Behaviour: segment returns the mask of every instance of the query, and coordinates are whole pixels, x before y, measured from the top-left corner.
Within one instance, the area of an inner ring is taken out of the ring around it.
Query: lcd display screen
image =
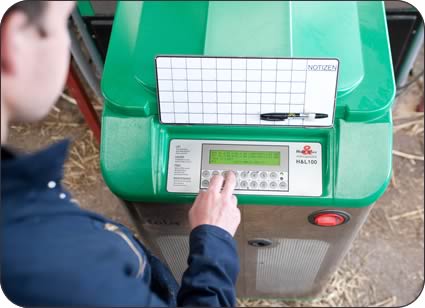
[[[279,166],[281,157],[279,151],[248,151],[226,150],[210,150],[209,161],[210,164],[242,165],[270,166]]]

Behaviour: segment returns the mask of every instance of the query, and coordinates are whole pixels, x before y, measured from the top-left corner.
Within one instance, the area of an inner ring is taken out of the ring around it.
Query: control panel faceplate
[[[167,192],[190,193],[197,193],[203,189],[207,189],[212,176],[230,171],[234,172],[237,178],[237,183],[234,194],[281,195],[317,196],[322,195],[322,156],[320,143],[274,142],[240,141],[206,140],[193,140],[173,139],[170,144],[167,185]]]

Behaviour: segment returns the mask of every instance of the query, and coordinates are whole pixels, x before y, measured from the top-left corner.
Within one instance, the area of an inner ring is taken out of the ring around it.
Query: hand
[[[226,177],[225,184],[222,190],[221,190],[224,180],[223,176],[219,175],[213,176],[207,191],[201,191],[197,197],[192,207],[189,212],[189,222],[192,230],[199,225],[206,224],[213,225],[222,228],[234,236],[241,219],[240,211],[237,207],[237,199],[233,194],[236,183],[236,178],[234,172],[227,172]]]

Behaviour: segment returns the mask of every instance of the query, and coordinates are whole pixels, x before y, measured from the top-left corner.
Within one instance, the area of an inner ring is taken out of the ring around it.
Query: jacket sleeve
[[[75,306],[98,307],[161,307],[169,305],[154,291],[152,283],[149,281],[150,273],[148,269],[142,277],[136,278],[135,273],[131,268],[131,263],[136,263],[135,259],[123,242],[111,235],[107,241],[92,234],[82,235],[78,237],[71,235],[72,241],[66,238],[65,234],[58,232],[66,245],[54,238],[43,237],[45,241],[38,241],[25,247],[12,244],[8,245],[11,251],[8,264],[19,264],[14,267],[10,266],[1,270],[1,287],[8,298],[16,305],[23,307],[64,307]],[[1,252],[2,262],[6,255]],[[17,254],[20,249],[26,253]],[[13,240],[13,236],[8,237]]]
[[[234,307],[236,303],[236,294],[235,287],[237,276],[239,272],[239,258],[237,253],[236,242],[228,232],[218,227],[210,225],[201,225],[192,230],[190,237],[190,251],[188,261],[188,267],[183,276],[181,286],[177,299],[178,306],[210,306],[217,307],[221,306]]]

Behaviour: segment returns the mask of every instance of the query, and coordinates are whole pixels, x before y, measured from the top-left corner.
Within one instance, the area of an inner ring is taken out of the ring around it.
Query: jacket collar
[[[2,194],[9,190],[19,190],[24,189],[27,187],[46,187],[51,180],[59,183],[63,176],[63,166],[66,158],[69,145],[69,140],[64,140],[36,153],[20,155],[16,155],[11,151],[2,147],[1,152],[1,186]]]

